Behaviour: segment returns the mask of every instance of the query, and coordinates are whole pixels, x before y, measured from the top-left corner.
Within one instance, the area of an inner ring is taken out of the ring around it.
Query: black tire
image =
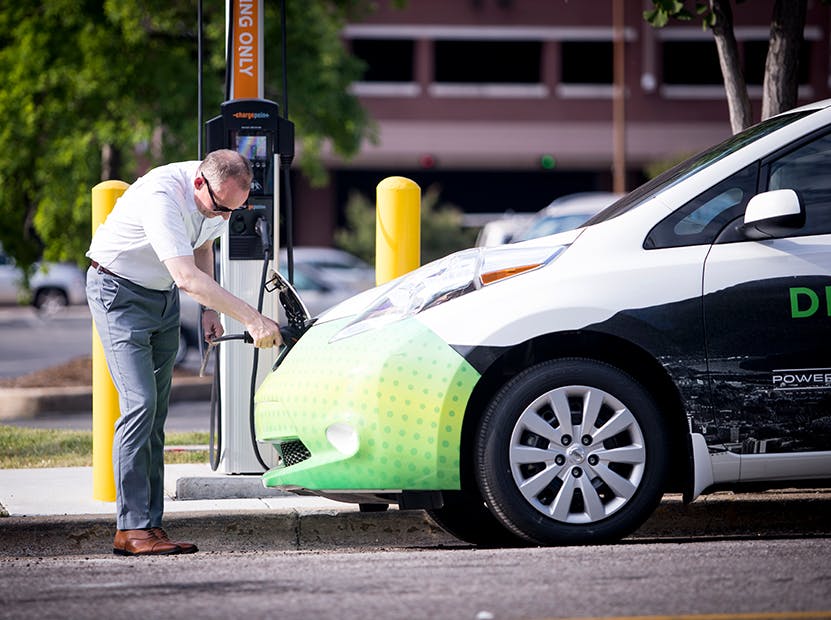
[[[668,441],[665,424],[650,394],[628,374],[607,364],[585,359],[565,359],[541,363],[517,375],[496,394],[481,419],[474,448],[475,472],[483,496],[496,517],[510,530],[543,545],[599,544],[617,541],[637,529],[653,513],[664,492],[669,464]]]
[[[58,288],[52,287],[47,287],[38,290],[35,294],[33,305],[40,311],[49,314],[54,313],[68,306],[69,301],[66,292]]]
[[[530,546],[531,542],[525,538],[510,531],[490,512],[479,494],[460,491],[446,491],[442,493],[444,501],[444,507],[425,510],[431,519],[443,530],[461,540],[485,548]]]

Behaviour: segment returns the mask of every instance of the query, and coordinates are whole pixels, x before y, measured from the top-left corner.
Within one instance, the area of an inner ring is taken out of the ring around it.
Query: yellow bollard
[[[92,366],[93,467],[93,500],[113,502],[116,498],[112,453],[115,423],[119,415],[118,396],[107,367],[102,343],[93,323]],[[103,222],[112,209],[117,199],[129,186],[126,182],[112,180],[100,183],[92,189],[92,233]]]
[[[376,189],[376,284],[380,285],[419,267],[420,263],[420,206],[421,194],[419,185],[405,177],[388,177],[380,182]]]

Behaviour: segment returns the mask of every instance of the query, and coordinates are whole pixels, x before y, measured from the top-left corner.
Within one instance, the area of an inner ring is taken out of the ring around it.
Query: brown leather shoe
[[[156,535],[152,530],[140,530],[117,530],[113,544],[113,553],[117,555],[135,556],[140,555],[169,555],[182,553],[180,548],[171,542],[160,539]]]
[[[150,529],[158,539],[174,545],[179,548],[181,554],[188,554],[197,552],[198,550],[197,546],[193,543],[178,541],[171,541],[168,536],[168,535],[164,529],[160,527],[156,527]]]

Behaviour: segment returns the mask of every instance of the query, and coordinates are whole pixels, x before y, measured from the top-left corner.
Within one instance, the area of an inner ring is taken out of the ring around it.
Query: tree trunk
[[[798,73],[799,55],[803,40],[803,33],[806,16],[807,0],[776,0],[773,11],[769,45],[766,61],[763,88],[762,111],[761,117],[763,120],[769,117],[796,107],[798,95]]]
[[[121,161],[120,150],[111,144],[107,143],[102,145],[101,154],[101,181],[119,179]]]
[[[752,122],[751,105],[744,76],[741,67],[736,39],[733,27],[733,16],[730,0],[711,0],[711,6],[716,18],[713,32],[717,48],[727,98],[731,128],[734,134],[750,126]]]

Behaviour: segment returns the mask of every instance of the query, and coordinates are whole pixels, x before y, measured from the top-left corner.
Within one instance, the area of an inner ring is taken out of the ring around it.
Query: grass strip
[[[92,466],[92,432],[54,429],[34,429],[0,425],[0,469],[40,468],[55,467]],[[183,450],[181,451],[165,451],[165,462],[169,464],[196,463],[208,463],[208,450]],[[195,433],[166,433],[166,446],[208,446],[208,433]]]

